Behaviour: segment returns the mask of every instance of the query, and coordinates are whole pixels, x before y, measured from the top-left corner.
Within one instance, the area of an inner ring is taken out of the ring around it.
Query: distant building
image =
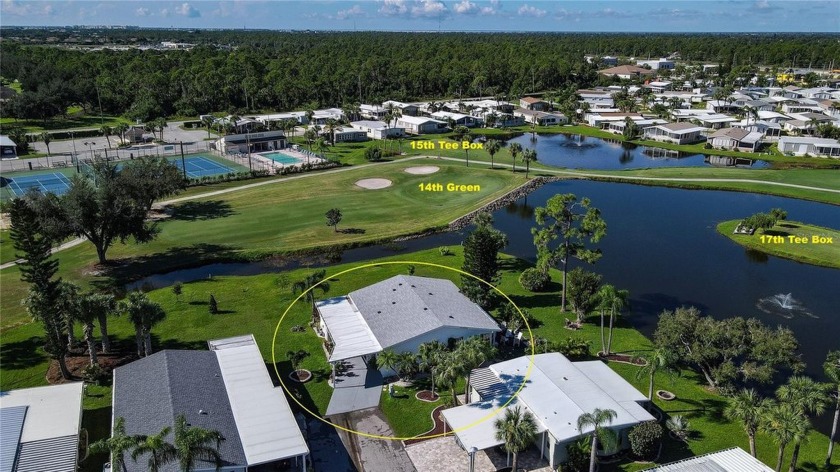
[[[652,76],[655,72],[652,70],[631,65],[623,65],[602,70],[599,71],[599,74],[607,76],[612,76],[614,75],[621,79],[638,79],[647,76]]]
[[[216,149],[225,154],[229,154],[266,151],[282,149],[286,147],[286,137],[282,131],[276,130],[256,133],[234,134],[223,136],[216,141]]]
[[[9,136],[4,135],[0,135],[0,159],[17,159],[17,147],[16,143],[9,138]]]
[[[614,56],[605,56],[589,55],[585,55],[584,58],[587,63],[598,63],[602,64],[606,66],[616,66],[618,63],[618,58]]]
[[[526,123],[535,123],[540,126],[560,125],[568,123],[568,118],[560,112],[550,112],[536,111],[523,108],[519,108],[514,111],[514,116],[523,118]]]
[[[449,123],[449,119],[453,120],[455,126],[459,126],[474,127],[480,125],[480,120],[473,116],[460,113],[442,111],[438,111],[430,114],[431,117]]]
[[[387,139],[393,137],[400,137],[405,136],[405,129],[398,127],[391,127],[382,121],[370,120],[362,120],[350,123],[352,127],[365,132],[370,139]]]
[[[447,123],[442,121],[431,118],[408,116],[403,116],[397,119],[396,126],[403,128],[407,133],[414,134],[429,134],[446,132],[447,128]]]
[[[707,129],[687,122],[681,123],[670,123],[661,125],[653,126],[644,130],[644,137],[652,140],[677,144],[690,144],[703,141],[705,137],[703,134]]]
[[[384,118],[388,111],[385,107],[378,105],[365,104],[361,104],[359,107],[361,116],[367,119],[376,120],[380,120]]]
[[[535,97],[524,97],[520,99],[520,107],[525,109],[537,111],[545,111],[549,108],[550,104],[546,101]]]
[[[774,472],[771,468],[738,447],[734,447],[720,451],[669,463],[646,469],[641,472]]]
[[[356,129],[351,127],[347,127],[334,131],[334,143],[343,142],[359,142],[368,140],[367,133],[363,130]],[[325,132],[324,135],[329,136],[330,132]]]
[[[400,109],[403,115],[412,116],[417,116],[419,109],[418,105],[391,100],[389,100],[382,103],[382,107],[386,108],[390,105],[399,109]]]
[[[717,131],[709,136],[708,140],[714,149],[737,150],[751,152],[755,152],[760,144],[763,134],[758,132],[753,132],[740,128],[725,128]]]
[[[76,382],[57,385],[5,391],[0,394],[0,424],[2,428],[0,435],[0,469],[4,472],[76,472],[78,466],[82,410],[83,382]]]
[[[675,64],[674,61],[664,58],[660,58],[655,60],[647,60],[637,61],[637,66],[649,66],[653,70],[671,70],[675,68]]]

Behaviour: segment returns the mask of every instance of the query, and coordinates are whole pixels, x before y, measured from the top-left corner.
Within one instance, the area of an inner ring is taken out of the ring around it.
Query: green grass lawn
[[[825,267],[840,268],[840,231],[833,229],[810,225],[793,221],[781,221],[771,228],[762,233],[758,232],[752,235],[738,234],[732,234],[741,220],[731,220],[717,224],[717,231],[736,243],[753,250],[801,262]]]
[[[349,168],[335,173],[315,174],[285,182],[248,189],[208,198],[189,201],[176,205],[174,217],[160,224],[161,232],[157,239],[149,244],[116,244],[109,252],[109,258],[116,262],[105,274],[96,276],[89,273],[96,260],[94,247],[87,243],[60,252],[58,256],[61,266],[59,275],[85,285],[95,284],[100,287],[115,287],[136,276],[164,272],[177,267],[194,266],[213,261],[244,260],[332,245],[352,245],[381,240],[443,226],[473,209],[491,201],[525,181],[521,175],[478,167],[466,168],[462,164],[439,161],[433,162],[442,169],[437,173],[425,176],[404,173],[405,167],[428,164],[424,159],[355,169]],[[3,294],[0,305],[3,315],[0,329],[29,320],[19,303],[26,291],[16,266],[0,272]],[[418,185],[425,182],[476,184],[481,186],[480,192],[421,192]],[[356,180],[374,177],[389,178],[394,186],[379,190],[366,190],[355,185]],[[343,219],[336,232],[325,224],[324,212],[337,206],[343,211]],[[14,249],[10,246],[1,246],[2,257]]]
[[[6,128],[15,127],[24,127],[28,133],[39,133],[45,131],[80,128],[91,129],[98,129],[103,126],[115,127],[122,123],[132,124],[131,121],[122,117],[110,115],[103,115],[101,118],[97,113],[85,114],[79,109],[77,110],[68,110],[68,115],[65,117],[55,117],[46,121],[36,119],[20,120],[13,118],[0,118],[0,127]]]
[[[299,269],[294,271],[245,277],[215,277],[185,284],[178,299],[169,288],[152,291],[150,297],[164,306],[168,318],[153,329],[154,349],[206,349],[206,340],[249,333],[254,334],[267,364],[271,364],[272,337],[276,327],[278,334],[273,346],[278,354],[278,370],[295,397],[311,411],[324,412],[332,390],[328,385],[329,368],[319,339],[309,327],[303,332],[292,332],[294,325],[308,326],[311,308],[303,302],[294,304],[278,329],[279,317],[297,295],[291,291],[292,284],[309,273],[311,269]],[[682,414],[689,420],[692,435],[686,444],[668,440],[661,461],[665,462],[735,446],[747,449],[747,439],[740,426],[723,418],[724,398],[706,388],[701,378],[689,370],[677,377],[659,376],[655,386],[674,392],[678,398],[672,402],[654,401],[668,414]],[[559,311],[559,285],[554,283],[550,292],[535,294],[524,291],[516,279],[527,263],[505,256],[500,286],[520,307],[528,309],[536,321],[533,325],[534,334],[556,342],[571,337],[592,342],[593,352],[599,348],[599,334],[594,317],[579,330],[570,332],[563,327],[564,314]],[[1,379],[3,389],[43,385],[46,359],[39,347],[40,328],[31,322],[3,332]],[[433,426],[429,414],[436,405],[414,400],[415,388],[397,388],[397,399],[383,395],[381,407],[397,435],[408,436],[424,433]],[[400,273],[406,273],[407,264],[376,265],[336,277],[331,275],[359,264],[343,264],[327,268],[329,291],[325,296],[337,296]],[[111,397],[109,387],[96,387],[85,400],[84,424],[92,431],[92,441],[107,433],[108,407]],[[651,349],[651,342],[621,318],[615,331],[614,347],[617,352],[640,354]],[[398,255],[378,261],[408,260],[460,267],[463,262],[461,247],[453,246],[451,256],[442,256],[437,249]],[[801,470],[819,470],[827,447],[827,437],[812,432],[801,450]],[[314,378],[305,384],[293,384],[286,379],[291,367],[285,357],[286,351],[304,349],[310,353],[301,366],[313,372]],[[128,350],[133,346],[133,329],[125,318],[112,318],[109,328],[117,344]],[[611,367],[642,391],[646,391],[646,379],[636,377],[637,367],[611,362]],[[458,273],[417,264],[415,275],[446,278],[460,283]],[[759,457],[768,464],[774,464],[776,448],[765,435],[758,435]],[[632,463],[621,463],[606,469],[636,471],[648,466]],[[212,316],[206,307],[211,293],[216,298],[222,313]],[[83,463],[85,470],[95,470],[97,457]],[[553,280],[559,280],[559,273],[553,271]],[[458,393],[462,393],[464,385],[458,385]],[[448,392],[442,391],[444,402]]]

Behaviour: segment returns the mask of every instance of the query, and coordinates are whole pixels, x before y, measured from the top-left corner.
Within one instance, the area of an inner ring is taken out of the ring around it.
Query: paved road
[[[357,455],[361,470],[365,472],[378,472],[382,471],[397,472],[417,472],[401,441],[374,438],[357,434],[350,434],[350,439],[356,445],[350,449]],[[376,408],[349,413],[345,415],[350,428],[360,432],[378,436],[393,436],[393,432],[379,409]]]

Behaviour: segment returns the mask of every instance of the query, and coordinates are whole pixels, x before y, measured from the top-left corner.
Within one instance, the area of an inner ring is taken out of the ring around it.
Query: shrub
[[[666,426],[675,437],[680,440],[684,440],[688,437],[688,433],[689,423],[683,416],[679,415],[675,415],[667,419]]]
[[[567,339],[556,344],[555,349],[571,360],[579,360],[589,358],[591,355],[591,342],[574,338],[569,336]]]
[[[172,292],[176,297],[176,299],[180,300],[180,297],[183,292],[183,286],[182,282],[178,281],[177,281],[173,284],[172,288]]]
[[[539,292],[546,289],[550,281],[550,277],[547,273],[535,268],[528,268],[523,271],[519,278],[519,281],[523,288],[532,292]]]
[[[448,256],[452,255],[452,252],[448,247],[444,246],[439,248],[440,254],[443,256]]]
[[[582,438],[566,446],[567,448],[567,459],[557,470],[561,472],[585,472],[589,470],[590,452],[591,452],[589,439],[588,437]]]
[[[704,145],[704,149],[712,149],[712,144],[708,142],[707,141]]]
[[[211,293],[209,302],[208,307],[210,314],[217,314],[219,310],[218,309],[218,305],[216,300],[213,294],[212,295]]]
[[[639,424],[632,428],[628,436],[633,454],[643,460],[652,460],[659,449],[661,442],[663,431],[661,425],[654,421],[648,421]]]
[[[90,364],[83,369],[83,377],[86,382],[93,383],[98,386],[103,384],[103,382],[107,379],[108,375],[106,371],[98,364]]]

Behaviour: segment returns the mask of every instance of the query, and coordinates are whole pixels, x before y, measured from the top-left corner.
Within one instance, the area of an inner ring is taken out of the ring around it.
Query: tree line
[[[654,35],[449,33],[427,34],[370,32],[350,33],[313,33],[257,31],[174,31],[136,30],[126,33],[112,30],[100,35],[114,40],[134,38],[134,44],[160,39],[194,42],[199,45],[191,50],[104,50],[90,51],[3,41],[0,66],[6,79],[18,79],[24,91],[4,105],[3,116],[42,119],[64,114],[69,106],[78,105],[85,111],[121,115],[146,122],[165,116],[190,116],[217,111],[288,110],[388,100],[415,100],[441,97],[505,95],[515,97],[528,92],[562,89],[571,85],[586,87],[611,80],[596,74],[600,65],[587,63],[582,57],[586,53],[660,57],[679,51],[683,59],[721,64],[721,74],[746,65],[790,66],[793,62],[821,64],[829,58],[840,57],[840,46],[833,35]]]

